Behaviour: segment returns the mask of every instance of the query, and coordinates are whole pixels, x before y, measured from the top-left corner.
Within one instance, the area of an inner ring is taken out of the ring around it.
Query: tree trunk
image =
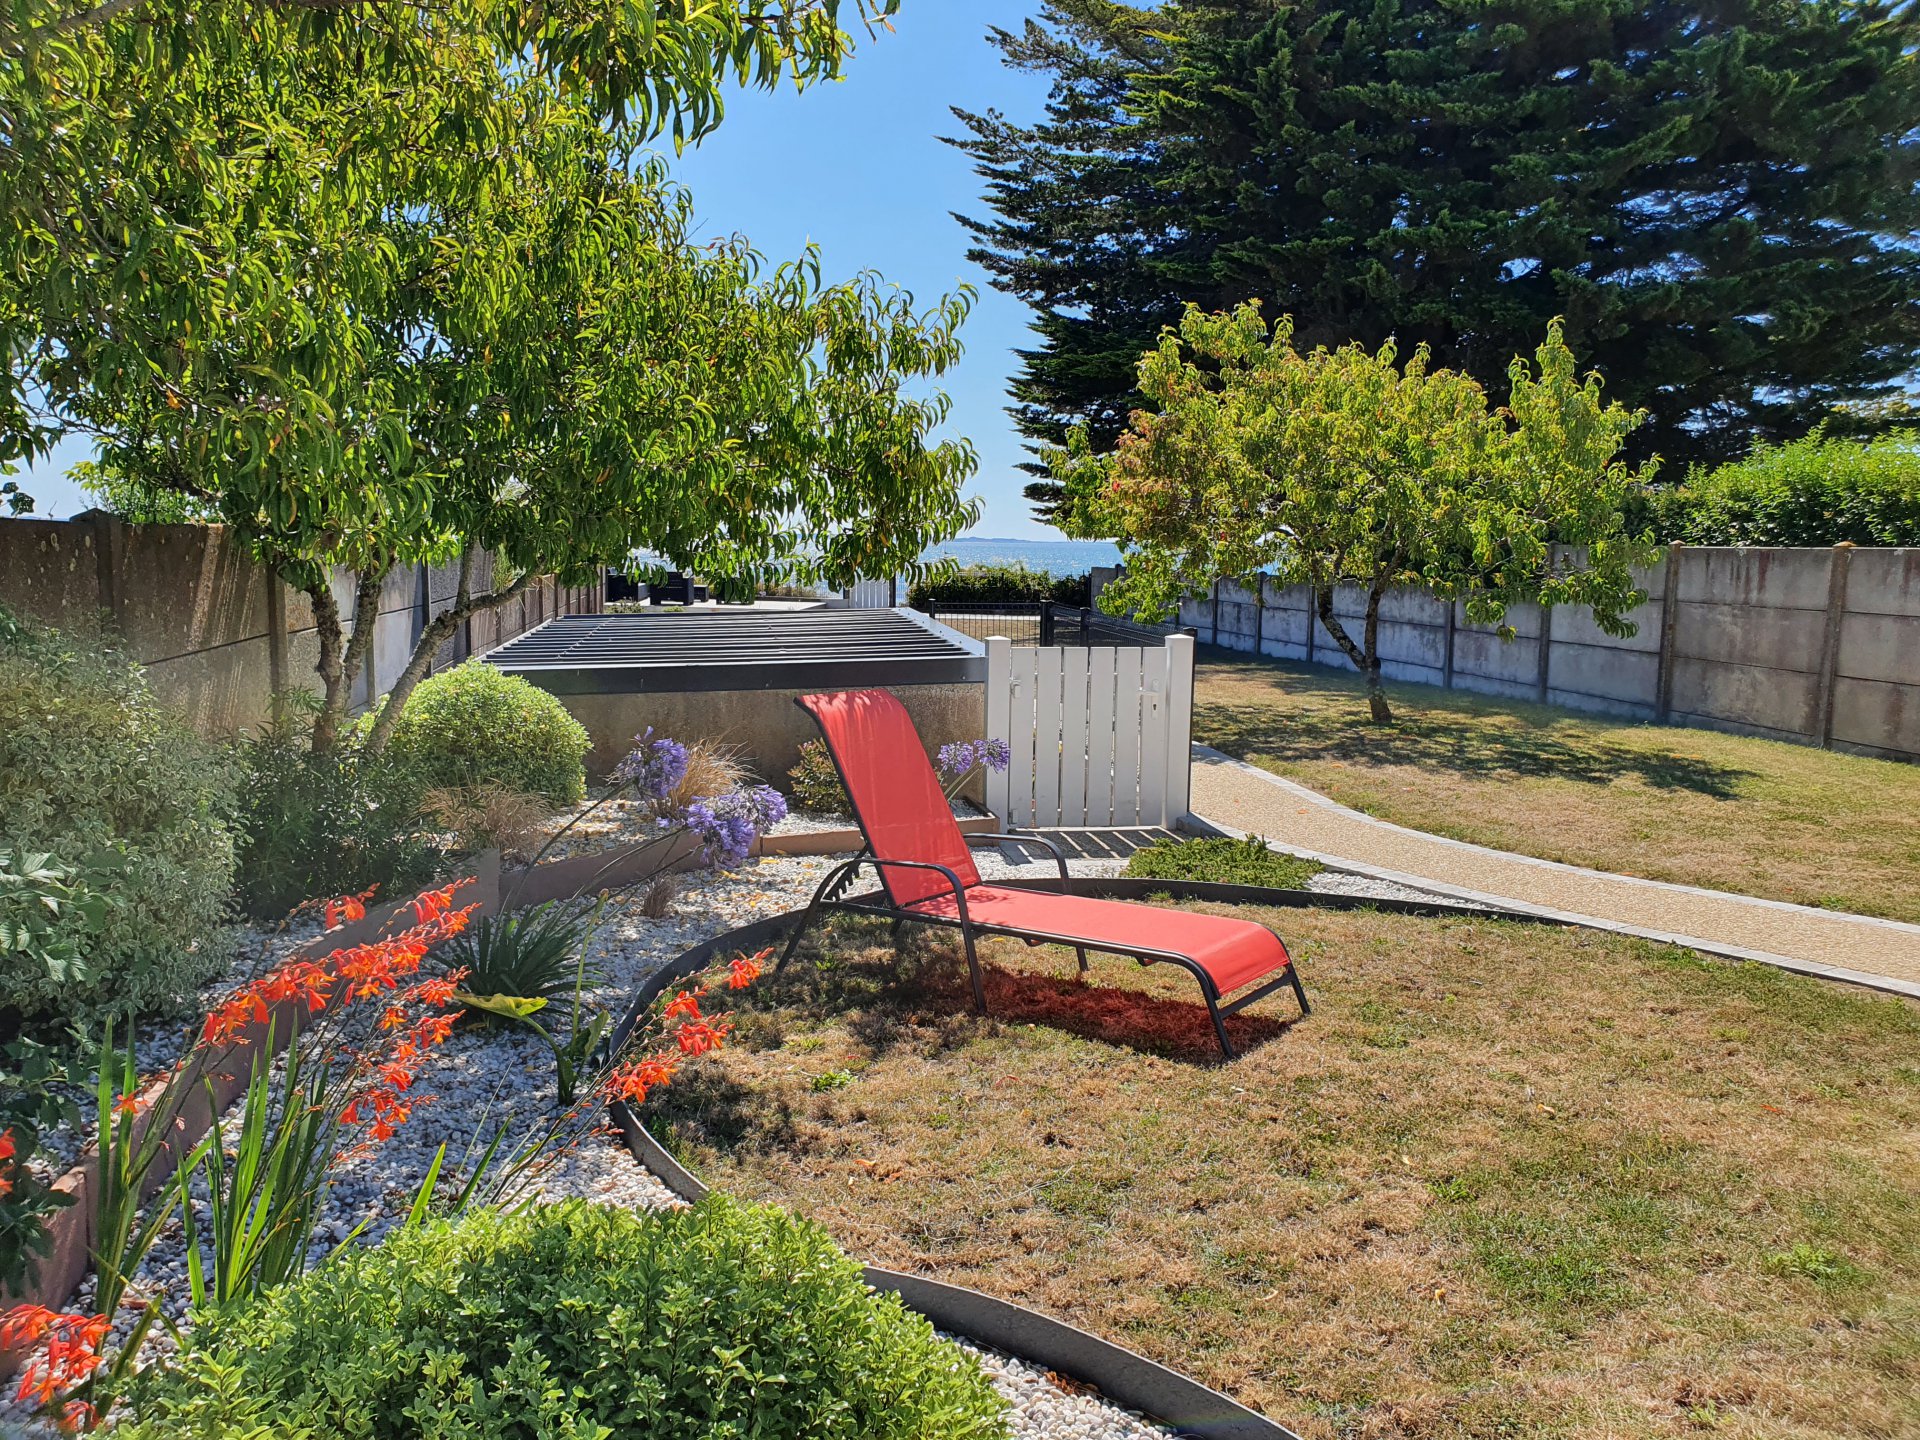
[[[454,605],[426,624],[407,662],[374,719],[364,743],[369,754],[378,754],[385,749],[408,697],[429,672],[434,656],[467,617],[505,603],[522,593],[538,577],[524,573],[503,590],[471,595],[472,551],[462,556],[458,589]]]
[[[377,627],[379,595],[389,568],[359,572],[356,578],[354,611],[351,632],[347,630],[331,588],[324,580],[305,589],[313,604],[320,652],[317,668],[323,687],[321,710],[314,720],[310,747],[316,755],[333,749],[345,727],[353,690],[371,650]]]
[[[1385,589],[1385,582],[1377,579],[1369,591],[1364,624],[1363,648],[1368,664],[1366,674],[1371,722],[1378,724],[1390,723],[1393,717],[1384,692],[1381,674],[1381,660],[1379,650],[1379,612]]]
[[[1356,644],[1333,611],[1333,589],[1331,585],[1316,585],[1313,592],[1316,613],[1322,625],[1366,682],[1371,721],[1380,724],[1390,723],[1393,717],[1383,690],[1378,652],[1378,616],[1384,585],[1378,582],[1370,589],[1363,631],[1363,644]]]

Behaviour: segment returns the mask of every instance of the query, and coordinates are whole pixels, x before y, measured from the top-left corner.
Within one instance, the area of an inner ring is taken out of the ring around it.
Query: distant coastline
[[[923,554],[926,559],[950,558],[960,565],[1016,565],[1054,575],[1078,575],[1098,566],[1114,566],[1120,562],[1120,548],[1110,541],[1062,540],[1032,540],[1009,538],[968,536],[932,546]]]

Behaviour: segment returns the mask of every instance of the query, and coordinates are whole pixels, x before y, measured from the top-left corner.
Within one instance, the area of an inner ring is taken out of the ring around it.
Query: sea
[[[1108,541],[1070,540],[1039,540],[968,536],[937,544],[923,553],[924,560],[951,558],[959,565],[1010,565],[1055,575],[1081,575],[1095,567],[1119,565],[1121,553],[1117,545]]]

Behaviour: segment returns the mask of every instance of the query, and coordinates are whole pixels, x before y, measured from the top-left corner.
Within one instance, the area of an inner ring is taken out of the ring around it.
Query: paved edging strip
[[[1464,901],[1514,916],[1582,927],[1689,948],[1719,957],[1759,963],[1810,976],[1920,1000],[1920,983],[1728,943],[1700,936],[1645,927],[1515,899],[1274,840],[1198,814],[1194,818],[1220,833],[1238,838],[1258,838],[1275,851],[1318,861],[1331,868]],[[1920,944],[1920,926],[1877,918],[1594,870],[1493,849],[1400,826],[1365,815],[1293,782],[1206,746],[1195,745],[1195,754],[1245,773],[1301,799],[1380,829],[1509,861],[1624,883],[1805,915],[1827,921],[1854,922],[1912,934]]]
[[[1569,864],[1563,860],[1542,860],[1538,854],[1522,854],[1518,851],[1496,851],[1494,847],[1395,824],[1326,796],[1299,783],[1207,745],[1194,745],[1194,758],[1225,764],[1287,792],[1289,796],[1363,824],[1436,845],[1445,845],[1491,858],[1594,879],[1610,879],[1624,885],[1638,885],[1675,895],[1696,895],[1704,900],[1722,900],[1788,912],[1816,920],[1833,920],[1892,929],[1920,943],[1920,926],[1879,916],[1858,916],[1849,910],[1825,910],[1813,904],[1796,904],[1791,900],[1770,900],[1736,891],[1716,891],[1701,885],[1683,885],[1671,879],[1648,879],[1644,876],[1621,876],[1616,872]],[[1468,893],[1424,876],[1403,876],[1382,870],[1381,876],[1426,889]],[[1372,871],[1355,860],[1337,860],[1341,868],[1369,875]]]

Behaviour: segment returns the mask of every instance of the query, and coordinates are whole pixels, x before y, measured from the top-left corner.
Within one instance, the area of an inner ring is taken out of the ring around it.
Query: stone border
[[[1504,912],[1507,916],[1588,928],[1675,945],[1720,957],[1764,964],[1795,973],[1920,1000],[1920,984],[1881,974],[1830,965],[1675,932],[1658,930],[1540,905],[1284,843],[1259,836],[1273,850],[1321,862],[1329,868],[1456,898]],[[1606,872],[1494,849],[1397,825],[1356,811],[1313,790],[1213,748],[1195,744],[1194,757],[1229,766],[1286,792],[1290,798],[1313,804],[1374,827],[1523,864],[1587,875],[1600,875],[1623,883],[1742,903],[1830,920],[1842,919],[1920,936],[1920,927],[1879,917],[1861,916],[1711,889]],[[1196,814],[1189,818],[1219,835],[1255,839],[1252,833]]]
[[[904,1303],[942,1328],[1090,1384],[1112,1401],[1146,1414],[1196,1440],[1300,1440],[1294,1431],[1152,1360],[1051,1317],[969,1288],[867,1265],[867,1284],[899,1294]],[[1162,895],[1191,900],[1259,904],[1287,908],[1373,909],[1400,914],[1532,921],[1540,917],[1437,900],[1431,902],[1334,895],[1214,882],[1079,876],[1067,880],[1066,892],[1100,898],[1139,899]],[[617,1050],[665,990],[734,952],[758,950],[782,938],[805,916],[802,909],[756,921],[698,944],[652,974],[641,987],[630,1010],[615,1029],[612,1042]],[[610,1110],[632,1155],[682,1199],[695,1204],[710,1188],[651,1134],[623,1101]],[[1058,879],[996,881],[1007,888],[1059,891]]]

